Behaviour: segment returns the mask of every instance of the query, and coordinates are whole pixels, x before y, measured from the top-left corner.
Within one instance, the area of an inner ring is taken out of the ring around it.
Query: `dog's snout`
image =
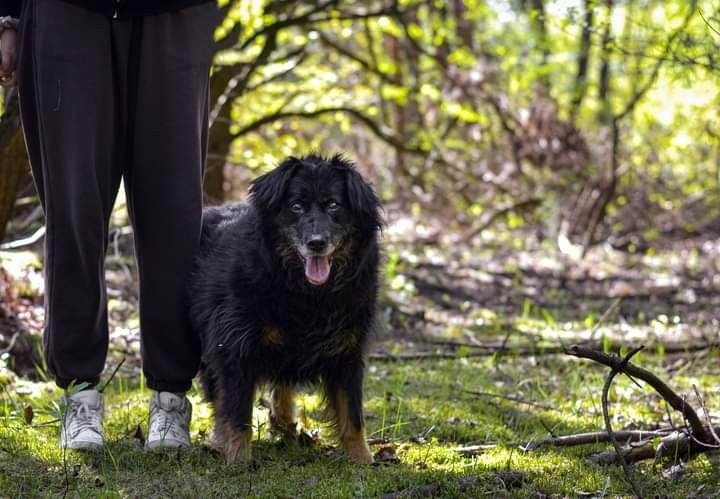
[[[312,252],[320,253],[324,252],[327,248],[328,244],[327,239],[323,236],[319,234],[313,234],[307,242],[307,246]]]

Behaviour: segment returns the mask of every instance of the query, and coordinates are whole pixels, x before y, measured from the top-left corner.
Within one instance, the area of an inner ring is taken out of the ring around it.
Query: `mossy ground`
[[[320,445],[286,445],[265,435],[267,411],[258,400],[253,465],[228,465],[204,444],[211,428],[211,412],[195,388],[189,395],[194,405],[192,435],[195,445],[193,450],[152,455],[143,453],[136,431],[145,427],[148,393],[142,386],[117,377],[106,390],[106,450],[99,454],[64,453],[57,448],[57,424],[42,424],[55,417],[51,404],[59,395],[50,384],[21,383],[5,388],[0,429],[0,495],[11,497],[46,496],[67,496],[184,497],[246,496],[257,497],[373,497],[419,485],[434,484],[436,494],[447,497],[525,497],[542,495],[575,496],[589,493],[597,496],[630,494],[630,489],[619,467],[596,466],[587,461],[588,454],[608,447],[602,444],[562,449],[548,448],[525,452],[518,448],[524,442],[549,435],[601,429],[600,392],[605,370],[585,362],[555,356],[524,358],[510,356],[396,363],[375,362],[369,365],[366,394],[368,436],[386,439],[396,450],[400,463],[371,466],[352,466],[333,448],[321,422],[320,398],[310,390],[299,399],[301,424],[320,429]],[[689,463],[680,481],[666,479],[652,463],[635,466],[635,474],[646,494],[679,497],[708,494],[720,489],[720,471],[702,456]],[[622,379],[617,382],[612,408],[616,427],[648,426],[666,419],[664,406],[654,395]],[[692,366],[672,378],[673,385],[688,394],[694,382],[705,394],[715,394],[719,376],[697,374]],[[498,446],[473,457],[462,457],[455,449],[469,444],[494,444]],[[638,362],[656,370],[664,370],[664,359],[645,354]],[[473,391],[517,396],[526,402],[475,395]],[[35,417],[29,426],[24,419],[25,406],[32,406]],[[503,480],[505,470],[522,472],[519,480]],[[469,486],[466,477],[476,478]]]

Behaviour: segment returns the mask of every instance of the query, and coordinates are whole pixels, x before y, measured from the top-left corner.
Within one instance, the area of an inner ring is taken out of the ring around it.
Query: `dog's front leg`
[[[277,384],[272,388],[270,418],[271,430],[277,432],[286,438],[297,436],[297,427],[295,419],[295,404],[294,400],[295,394],[293,387],[283,384]]]
[[[218,447],[223,450],[228,463],[239,462],[249,462],[252,457],[251,448],[252,430],[251,426],[252,416],[252,410],[255,393],[256,380],[247,373],[240,375],[235,374],[224,378],[216,402],[215,440]]]
[[[335,417],[335,421],[341,445],[351,461],[360,464],[369,464],[373,462],[373,457],[366,440],[364,425],[364,415],[362,405],[362,364],[354,369],[348,369],[352,374],[344,380],[333,380],[331,373],[325,376],[325,382],[326,396]]]

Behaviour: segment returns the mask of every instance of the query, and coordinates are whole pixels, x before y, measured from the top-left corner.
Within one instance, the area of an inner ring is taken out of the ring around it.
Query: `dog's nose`
[[[314,235],[310,237],[307,243],[308,248],[312,251],[317,253],[321,253],[325,251],[327,247],[327,242],[325,238],[321,235]]]

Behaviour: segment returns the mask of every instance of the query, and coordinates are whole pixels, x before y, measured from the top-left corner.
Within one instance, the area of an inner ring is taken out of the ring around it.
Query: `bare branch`
[[[636,495],[641,499],[643,498],[642,491],[632,478],[632,471],[627,461],[625,460],[615,434],[613,433],[610,416],[609,417],[608,398],[609,390],[613,380],[617,375],[623,372],[629,361],[636,353],[643,349],[643,345],[630,351],[617,365],[613,366],[611,371],[606,378],[602,392],[602,407],[604,420],[607,432],[611,442],[617,453],[627,479]]]
[[[489,211],[484,213],[477,227],[473,228],[464,238],[467,242],[482,232],[492,225],[496,219],[513,211],[536,208],[538,206],[542,203],[542,199],[532,197],[534,198],[525,199],[505,205],[493,211]]]
[[[409,146],[398,138],[394,136],[382,126],[360,111],[353,108],[341,106],[333,107],[323,108],[312,111],[296,111],[278,112],[270,115],[264,116],[249,124],[244,126],[233,135],[236,137],[249,133],[258,129],[265,125],[279,120],[291,118],[315,118],[324,114],[341,113],[347,114],[356,120],[362,123],[377,137],[387,143],[408,153],[425,156],[428,152],[423,149]]]
[[[695,410],[680,396],[654,374],[629,362],[625,365],[623,365],[622,359],[616,356],[611,356],[600,351],[577,345],[573,345],[568,349],[567,353],[577,357],[589,359],[609,367],[613,369],[630,375],[647,383],[665,399],[672,408],[682,413],[687,420],[694,434],[702,440],[707,442],[705,429]]]
[[[716,34],[720,36],[720,31],[719,31],[709,23],[709,22],[705,17],[701,9],[697,9],[700,16],[709,29],[715,33]]]
[[[581,445],[585,445],[610,442],[610,436],[607,431],[601,431],[599,432],[591,432],[544,438],[539,440],[531,441],[521,447],[522,450],[528,451],[543,447],[560,447]],[[616,438],[628,442],[635,442],[665,436],[673,432],[672,428],[664,430],[623,430],[614,432]]]
[[[370,61],[366,60],[346,47],[342,46],[340,43],[321,33],[320,38],[323,43],[336,51],[340,54],[349,59],[358,63],[367,71],[378,76],[384,83],[395,85],[397,84],[390,75],[387,74],[380,70],[377,66],[373,65]]]

